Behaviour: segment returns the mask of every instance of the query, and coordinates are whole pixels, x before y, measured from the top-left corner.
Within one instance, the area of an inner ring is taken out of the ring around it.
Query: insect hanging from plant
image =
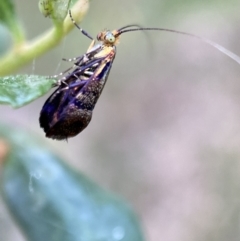
[[[185,35],[196,38],[214,47],[240,64],[240,57],[216,43],[204,38],[188,33],[169,29],[159,28],[144,28],[137,25],[128,25],[117,30],[100,32],[97,36],[97,40],[95,40],[85,31],[77,25],[72,16],[69,9],[69,15],[74,25],[87,37],[92,40],[91,44],[84,55],[74,58],[66,60],[69,61],[74,61],[74,65],[58,76],[65,75],[57,81],[57,88],[46,101],[41,111],[39,120],[41,126],[46,134],[46,137],[54,139],[61,140],[76,136],[78,134],[87,127],[91,120],[93,110],[104,87],[108,78],[116,53],[116,45],[118,44],[120,36],[124,33],[138,31],[165,31]]]

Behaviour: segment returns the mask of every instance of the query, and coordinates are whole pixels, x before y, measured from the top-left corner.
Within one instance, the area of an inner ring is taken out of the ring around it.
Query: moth
[[[108,30],[100,32],[95,40],[85,31],[76,24],[69,10],[70,18],[75,26],[87,37],[92,40],[91,44],[84,55],[68,60],[69,61],[74,61],[74,66],[64,72],[64,76],[57,81],[57,88],[46,101],[41,111],[39,120],[41,126],[46,134],[46,137],[54,139],[61,140],[76,136],[87,127],[91,120],[94,108],[102,92],[108,78],[116,53],[116,45],[118,44],[120,36],[124,33],[136,31],[164,31],[176,33],[196,38],[216,48],[240,64],[240,57],[231,52],[220,45],[207,39],[188,33],[169,29],[159,28],[144,28],[137,25],[128,25],[119,29],[111,31]]]

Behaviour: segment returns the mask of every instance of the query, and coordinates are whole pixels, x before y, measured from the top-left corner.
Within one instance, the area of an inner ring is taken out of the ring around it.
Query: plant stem
[[[60,42],[64,37],[74,26],[70,19],[68,15],[62,24],[57,24],[51,29],[44,34],[31,41],[26,41],[14,46],[4,57],[0,59],[0,76],[8,75],[12,73],[21,67],[32,61],[34,58],[38,57],[46,52],[60,43]],[[75,21],[81,22],[87,12],[89,5],[88,0],[79,0],[74,6],[71,10],[74,17]]]

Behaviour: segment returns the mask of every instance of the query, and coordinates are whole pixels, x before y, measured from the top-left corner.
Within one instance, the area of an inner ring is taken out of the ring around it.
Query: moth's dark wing
[[[41,111],[39,120],[41,129],[42,127],[46,135],[50,137],[55,130],[55,129],[60,128],[62,132],[62,128],[58,127],[62,122],[66,123],[65,119],[69,118],[70,113],[71,114],[76,117],[84,113],[76,113],[75,114],[76,110],[71,109],[70,103],[76,96],[80,92],[82,87],[87,82],[77,78],[82,74],[83,74],[85,70],[89,68],[93,65],[100,62],[104,58],[98,58],[100,59],[95,59],[88,62],[82,66],[77,66],[72,72],[67,74],[65,77],[64,83],[62,83],[46,101]],[[91,119],[88,114],[87,121]],[[69,89],[66,89],[67,85],[68,83]],[[64,137],[60,139],[66,139]],[[58,137],[53,139],[59,139]]]
[[[77,106],[73,105],[69,105],[64,108],[64,109],[61,114],[57,122],[56,122],[46,132],[46,137],[59,140],[67,139],[67,138],[75,136],[87,127],[91,120],[92,115],[92,111],[90,111],[82,109],[77,108]]]
[[[44,105],[40,114],[40,125],[44,130],[47,137],[60,140],[75,136],[88,126],[91,120],[92,112],[105,84],[113,62],[114,56],[112,58],[108,58],[108,54],[102,57],[92,59],[84,63],[73,71],[74,72],[68,74],[66,79],[61,84],[58,88],[47,100]]]
[[[110,71],[112,65],[112,61],[107,63],[101,71],[97,75],[93,74],[82,88],[74,88],[74,91],[70,89],[70,91],[66,97],[65,103],[62,103],[62,110],[58,111],[58,115],[57,120],[46,133],[46,136],[51,138],[60,140],[69,138],[78,134],[86,128],[90,122],[92,117],[92,112],[105,84]],[[96,83],[100,81],[104,83],[101,85]],[[78,94],[81,94],[82,98],[77,97]],[[71,84],[74,85],[74,83]],[[88,90],[91,89],[91,91]]]
[[[66,101],[62,101],[65,100],[66,100],[68,93],[67,91],[60,91],[59,93],[60,88],[58,88],[58,89],[54,91],[52,95],[48,98],[44,104],[40,113],[40,119],[39,117],[40,127],[43,128],[45,133],[47,133],[50,128],[51,128],[53,120],[57,118],[57,114]]]
[[[59,87],[47,100],[44,105],[41,111],[39,121],[41,126],[46,134],[46,136],[55,139],[65,139],[71,136],[75,133],[78,133],[87,126],[87,124],[91,119],[91,114],[86,111],[80,109],[71,102],[75,97],[81,90],[83,85],[76,86],[78,87],[63,90]],[[71,125],[69,124],[71,121]]]

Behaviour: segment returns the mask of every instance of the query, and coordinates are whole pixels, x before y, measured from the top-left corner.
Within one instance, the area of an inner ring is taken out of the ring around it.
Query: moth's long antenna
[[[140,29],[144,28],[140,25],[136,24],[129,24],[131,25],[127,25],[123,27],[122,26],[119,30],[118,28],[118,31],[121,31],[127,28],[134,27],[136,27]]]
[[[198,39],[212,46],[235,61],[239,64],[240,64],[240,57],[222,46],[208,39],[192,34],[180,31],[173,30],[169,29],[161,28],[137,28],[133,29],[130,29],[120,30],[118,35],[120,35],[127,32],[138,31],[143,30],[147,30],[162,31],[171,32],[184,35],[190,36]]]
[[[118,29],[117,31],[120,32],[124,31],[122,30],[126,31],[124,29],[135,27],[139,28],[137,29],[141,29],[145,28],[138,24],[129,24],[131,25],[127,25]],[[148,41],[149,41],[148,43],[150,47],[151,55],[153,52],[153,45],[152,40],[149,35],[150,34],[148,34],[145,32],[144,31],[145,37],[146,35]]]
[[[70,18],[73,23],[82,33],[84,35],[90,39],[93,40],[93,38],[84,30],[79,26],[73,18],[71,12],[71,10],[69,10],[69,14]]]

